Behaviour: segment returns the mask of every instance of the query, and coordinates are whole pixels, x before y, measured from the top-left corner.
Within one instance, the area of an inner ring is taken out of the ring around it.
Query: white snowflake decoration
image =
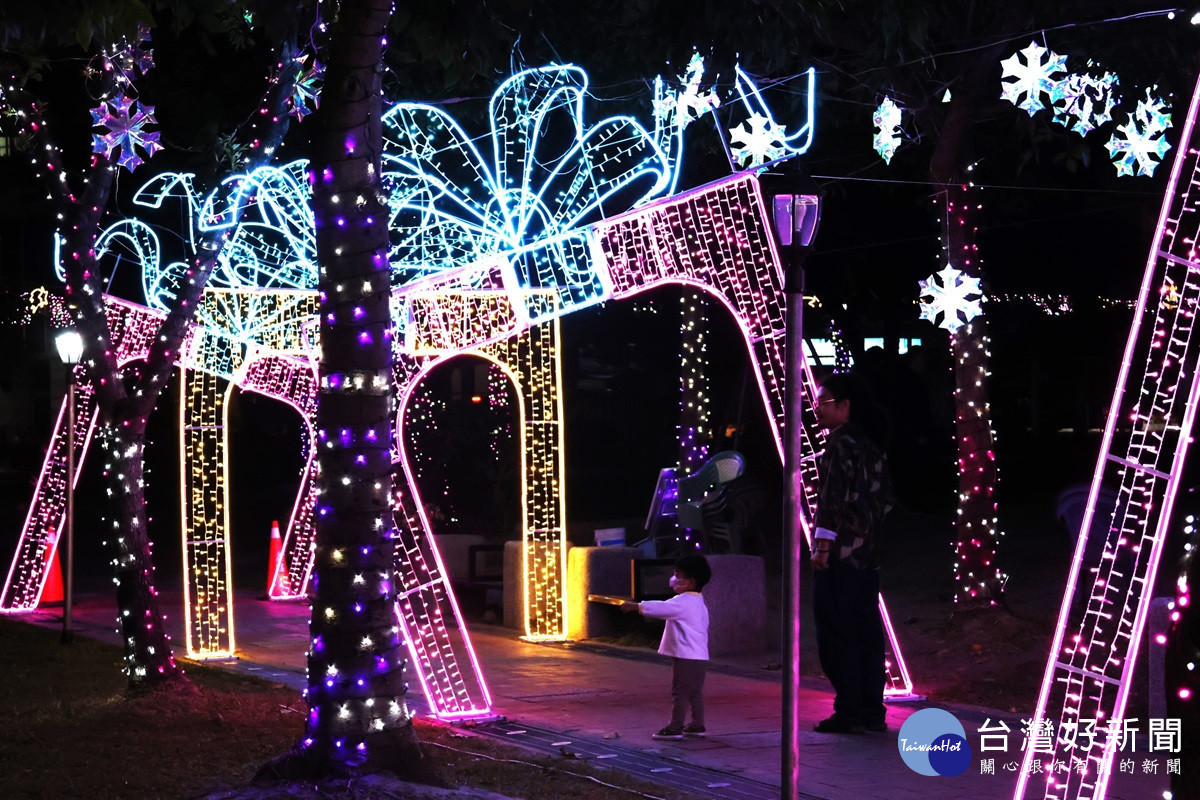
[[[982,313],[983,296],[979,278],[967,275],[948,264],[944,269],[919,282],[920,318],[927,320],[953,333],[962,325],[966,324]]]
[[[123,94],[114,104],[110,101],[102,101],[101,105],[91,110],[94,127],[102,127],[108,131],[103,134],[93,133],[93,152],[111,158],[115,150],[120,149],[119,164],[132,172],[144,162],[134,147],[140,147],[145,151],[145,158],[149,158],[162,148],[159,142],[159,133],[145,130],[146,124],[155,124],[153,117],[153,106],[140,104],[134,112],[135,100]]]
[[[1150,177],[1171,147],[1163,135],[1171,127],[1172,119],[1165,101],[1152,96],[1151,89],[1146,89],[1146,99],[1138,101],[1137,106],[1126,124],[1119,126],[1106,146],[1120,176],[1132,176],[1136,165],[1136,175]]]
[[[790,152],[785,144],[784,131],[769,118],[757,113],[730,130],[730,141],[734,158],[741,167],[754,167],[783,157]]]
[[[656,85],[656,90],[653,102],[653,111],[656,122],[678,129],[682,129],[702,115],[720,106],[720,100],[714,88],[710,87],[707,91],[701,91],[700,84],[705,68],[703,57],[698,53],[693,53],[684,76],[679,76],[680,88],[661,88],[661,79]]]
[[[1106,71],[1100,78],[1085,74],[1071,74],[1054,84],[1050,92],[1054,115],[1054,121],[1082,136],[1086,135],[1096,128],[1112,120],[1112,111],[1120,99],[1115,89],[1119,81],[1118,76]]]
[[[873,143],[875,151],[889,164],[900,143],[899,126],[901,122],[901,110],[890,97],[886,97],[874,112],[873,119],[876,130]]]
[[[1065,58],[1032,42],[1027,48],[1002,61],[1002,79],[1012,77],[1014,81],[1003,81],[1001,98],[1009,101],[1023,109],[1032,116],[1045,107],[1041,96],[1049,95],[1056,81],[1054,76],[1065,72]],[[1021,54],[1026,57],[1023,64],[1020,58]]]

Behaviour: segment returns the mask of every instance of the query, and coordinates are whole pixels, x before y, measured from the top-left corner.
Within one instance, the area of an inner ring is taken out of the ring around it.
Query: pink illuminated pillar
[[[1200,337],[1194,336],[1200,301],[1200,157],[1195,127],[1200,91],[1200,82],[1191,101],[1149,256],[1121,367],[1035,713],[1033,725],[1048,724],[1055,733],[1047,752],[1026,751],[1013,797],[1062,800],[1104,797],[1128,725],[1124,715],[1154,583],[1200,400]],[[1096,505],[1102,486],[1117,489],[1117,504],[1110,517],[1096,516]],[[1067,771],[1045,771],[1049,762],[1072,765]],[[1039,760],[1042,774],[1029,774]]]

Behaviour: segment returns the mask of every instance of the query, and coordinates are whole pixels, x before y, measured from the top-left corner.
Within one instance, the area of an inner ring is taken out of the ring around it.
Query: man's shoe
[[[878,733],[884,733],[888,730],[886,722],[882,720],[878,721],[868,722],[864,725],[866,731]]]
[[[684,737],[684,729],[667,726],[652,735],[652,738],[658,740],[682,740]]]
[[[813,728],[814,731],[822,733],[855,734],[863,734],[867,728],[863,725],[858,723],[851,723],[843,717],[839,717],[836,714],[828,718],[817,723]]]
[[[687,737],[706,737],[706,729],[704,725],[699,725],[695,723],[690,723],[682,729],[683,735]]]

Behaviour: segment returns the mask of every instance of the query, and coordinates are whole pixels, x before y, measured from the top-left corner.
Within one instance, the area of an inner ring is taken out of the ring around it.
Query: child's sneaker
[[[689,737],[706,737],[706,729],[704,725],[693,723],[689,723],[682,730],[683,735]]]
[[[679,728],[673,728],[668,725],[656,733],[652,734],[652,738],[658,740],[679,740],[683,739],[685,729]]]

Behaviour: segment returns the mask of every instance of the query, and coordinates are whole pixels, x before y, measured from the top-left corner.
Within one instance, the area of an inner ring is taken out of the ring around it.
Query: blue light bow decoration
[[[211,288],[310,289],[316,286],[315,243],[306,160],[279,166],[267,166],[228,178],[204,199],[195,192],[192,174],[162,173],[142,184],[132,201],[146,209],[164,209],[170,200],[180,201],[187,234],[180,237],[182,246],[169,253],[155,227],[138,218],[127,218],[112,224],[99,235],[96,247],[98,258],[113,264],[113,271],[128,260],[140,271],[147,306],[166,311],[195,258],[197,233],[228,230],[228,239],[208,284]],[[231,337],[248,341],[256,338],[263,321],[247,319],[206,320],[201,309],[201,322],[225,331]],[[56,260],[61,274],[61,258],[56,251]]]
[[[735,92],[738,100],[730,105],[742,106],[739,125],[731,125],[728,130],[732,159],[740,167],[753,168],[806,152],[812,144],[814,128],[815,67],[803,73],[807,81],[805,123],[790,133],[777,123],[768,105],[751,77],[740,66],[735,69]]]
[[[526,313],[532,323],[605,298],[602,270],[592,270],[593,246],[585,226],[601,218],[675,192],[684,127],[721,103],[713,89],[702,89],[703,59],[695,54],[675,89],[655,81],[653,134],[631,117],[613,116],[586,126],[583,105],[589,81],[584,70],[571,65],[525,70],[506,80],[490,99],[490,153],[485,154],[450,115],[433,106],[411,103],[396,104],[385,116],[384,184],[389,194],[393,285],[400,285],[429,274],[475,263],[501,267],[507,283],[530,299]],[[147,306],[165,310],[194,259],[198,232],[225,231],[229,237],[209,285],[218,289],[310,289],[316,286],[315,243],[306,160],[232,176],[206,198],[197,195],[191,174],[163,173],[139,188],[133,202],[148,209],[164,209],[170,199],[181,201],[187,229],[169,254],[155,226],[131,217],[108,227],[97,240],[97,252],[110,263],[133,262],[141,273]],[[750,78],[738,69],[734,96],[748,115],[765,115],[774,130],[781,131]],[[814,70],[808,70],[808,120],[779,143],[783,156],[805,151],[811,142]],[[236,339],[252,341],[267,323],[227,316],[201,320]]]
[[[632,118],[614,115],[589,126],[584,124],[583,101],[589,83],[585,72],[576,66],[553,66],[522,71],[504,82],[489,101],[491,153],[486,157],[458,123],[442,109],[422,104],[400,103],[384,114],[384,182],[390,194],[393,280],[397,285],[431,272],[494,259],[504,261],[522,290],[553,290],[559,304],[573,307],[601,300],[606,290],[592,264],[591,244],[580,228],[619,207],[620,212],[661,195],[672,185],[672,164],[651,134]],[[541,319],[545,309],[530,309],[531,320]]]

